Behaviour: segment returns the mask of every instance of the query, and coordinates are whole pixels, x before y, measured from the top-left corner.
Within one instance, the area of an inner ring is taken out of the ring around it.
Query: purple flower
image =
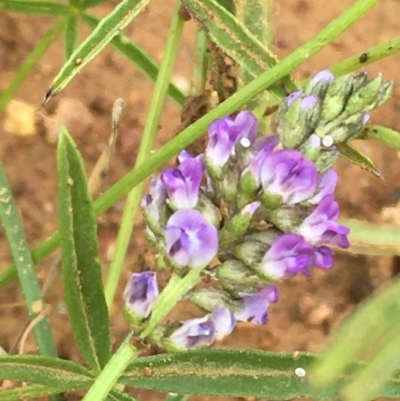
[[[230,310],[224,306],[219,306],[213,311],[211,315],[211,319],[214,323],[215,327],[215,339],[220,340],[231,333],[236,325],[236,321],[234,316]]]
[[[166,203],[167,192],[165,186],[158,177],[151,180],[149,194],[145,195],[142,200],[142,207],[153,220],[158,223],[160,219],[161,212]]]
[[[234,315],[237,321],[250,321],[258,325],[262,325],[268,322],[268,318],[267,309],[271,303],[277,302],[278,298],[278,291],[276,287],[272,285],[270,285],[259,288],[257,292],[249,294],[247,293],[240,294],[242,298],[242,302],[243,308],[240,310],[235,312]]]
[[[337,184],[338,179],[338,175],[334,169],[328,169],[320,178],[318,189],[318,193],[312,198],[307,201],[312,204],[317,205],[321,200],[323,198],[328,195],[333,195]]]
[[[186,209],[175,212],[169,219],[165,228],[166,250],[170,257],[180,266],[197,267],[205,266],[209,264],[216,254],[218,250],[218,231],[212,224],[208,223],[202,214],[195,210]]]
[[[335,78],[333,74],[328,70],[323,70],[319,72],[312,78],[311,83],[313,87],[321,83],[325,83],[329,84],[333,82]]]
[[[221,339],[232,332],[235,325],[235,320],[231,312],[226,307],[220,306],[214,310],[212,314],[208,314],[202,318],[191,319],[183,322],[182,326],[173,333],[168,339],[171,342],[180,350],[186,350],[194,348],[198,348],[212,345],[215,340]]]
[[[203,164],[201,160],[197,158],[189,157],[182,161],[178,167],[165,170],[161,175],[161,180],[165,187],[172,206],[176,209],[188,209],[193,208],[197,205],[199,197],[199,190],[202,179],[203,169]]]
[[[260,179],[264,192],[268,194],[281,196],[282,202],[289,205],[299,203],[311,197],[314,193],[317,187],[318,179],[318,173],[314,163],[303,156],[300,152],[290,149],[286,149],[266,154],[260,170]]]
[[[301,102],[300,111],[305,111],[312,108],[316,106],[319,101],[318,97],[314,95],[306,95],[301,98]]]
[[[261,263],[259,269],[265,276],[274,280],[277,280],[291,277],[297,273],[302,274],[309,275],[308,267],[312,261],[313,252],[313,248],[301,235],[295,234],[281,234],[274,242],[263,258]]]
[[[212,165],[221,168],[225,165],[229,158],[233,154],[236,144],[243,138],[247,138],[252,145],[256,138],[258,126],[258,121],[254,115],[249,111],[242,111],[235,117],[230,116],[216,120],[210,124],[208,132],[209,134],[209,141],[205,153],[206,157]]]
[[[154,304],[159,296],[159,291],[155,272],[150,272],[137,273],[133,273],[128,280],[123,296],[125,301],[126,307],[129,311],[141,319],[147,318],[151,312]]]
[[[298,232],[308,241],[312,244],[318,246],[324,244],[329,244],[340,247],[345,248],[350,246],[347,236],[350,231],[348,227],[343,226],[337,223],[337,220],[339,216],[339,205],[334,199],[333,195],[326,195],[320,202],[316,208],[303,222],[299,228]]]
[[[287,105],[288,106],[289,106],[293,103],[303,95],[303,91],[301,90],[297,90],[286,97],[285,101]]]

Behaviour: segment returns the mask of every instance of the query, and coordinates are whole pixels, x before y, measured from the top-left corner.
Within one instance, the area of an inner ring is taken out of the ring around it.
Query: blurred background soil
[[[22,112],[15,101],[0,117],[0,153],[20,209],[28,239],[32,246],[37,245],[57,228],[56,140],[59,124],[66,124],[83,155],[88,173],[92,169],[107,141],[110,131],[111,110],[115,99],[122,96],[128,104],[121,121],[120,136],[106,185],[110,186],[130,170],[134,164],[151,99],[152,84],[121,55],[109,47],[93,60],[45,109],[39,108],[44,94],[63,62],[61,39],[50,49],[21,87],[14,99],[22,103]],[[311,278],[300,277],[280,285],[280,301],[269,309],[270,321],[264,328],[242,323],[230,338],[218,346],[292,352],[298,350],[317,352],[322,350],[328,336],[345,316],[362,300],[388,281],[397,268],[397,260],[389,257],[370,257],[337,253],[336,266],[328,271],[314,270]],[[363,142],[356,145],[377,162],[386,179],[380,180],[341,159],[336,166],[340,174],[338,197],[344,216],[376,222],[395,222],[399,220],[396,204],[400,198],[399,158],[396,152],[372,142]],[[302,79],[319,70],[365,49],[399,35],[399,2],[394,0],[383,1],[342,36],[295,72],[293,78]],[[350,4],[351,0],[336,2],[329,0],[277,0],[274,15],[276,34],[276,53],[282,58],[314,35]],[[52,22],[52,18],[2,13],[0,17],[0,91],[6,88],[16,70]],[[173,7],[167,0],[153,0],[150,5],[124,32],[158,61],[160,61]],[[0,345],[9,353],[15,346],[15,340],[27,320],[20,288],[14,283],[0,290]],[[121,296],[129,272],[141,270],[141,257],[148,252],[143,236],[143,219],[138,216],[116,302],[111,311],[114,344],[119,344],[129,329],[121,314],[122,303]],[[49,312],[60,357],[80,361],[65,313],[61,281],[57,279],[48,293],[47,301],[51,307]],[[392,79],[396,83],[393,98],[372,117],[372,122],[399,130],[400,88],[399,68],[400,58],[398,54],[366,68],[372,77],[382,72],[385,79]],[[102,262],[106,274],[124,204],[123,199],[98,220]],[[186,25],[174,76],[175,83],[187,92],[194,54],[195,23],[191,20]],[[169,99],[165,108],[157,143],[157,148],[170,139],[180,124],[180,109]],[[0,230],[0,269],[5,269],[11,261],[4,233]],[[37,266],[41,283],[57,257],[57,251]],[[118,3],[109,1],[94,10],[98,16],[105,16]],[[24,354],[35,352],[35,343],[30,335],[23,349]],[[182,319],[199,313],[182,307],[176,317]],[[147,391],[134,392],[141,399],[154,399]],[[43,122],[32,126],[32,114]],[[90,32],[82,27],[80,41]],[[14,122],[12,117],[22,117],[24,111],[27,115]]]

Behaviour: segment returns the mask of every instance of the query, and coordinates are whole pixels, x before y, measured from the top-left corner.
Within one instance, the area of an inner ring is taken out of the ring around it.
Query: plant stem
[[[181,2],[177,0],[159,72],[155,86],[152,100],[135,166],[143,165],[149,157],[150,152],[153,147],[164,105],[169,84],[178,51],[184,25],[184,21],[179,17],[178,12]],[[141,198],[144,182],[144,180],[129,193],[122,218],[121,224],[116,243],[115,250],[111,264],[105,287],[105,296],[109,308],[113,302],[119,279],[131,237],[135,218]]]
[[[124,372],[129,363],[138,356],[138,350],[129,343],[132,336],[132,332],[124,341],[116,352],[104,368],[84,397],[81,401],[101,401],[105,399],[110,391],[113,389],[119,378]]]
[[[166,144],[155,153],[149,156],[145,162],[127,174],[94,202],[95,215],[100,215],[161,166],[178,152],[185,148],[203,134],[212,121],[236,110],[252,98],[280,80],[331,42],[369,10],[379,2],[379,0],[357,0],[336,19],[329,24],[312,39],[300,47],[272,68],[261,75],[186,129]],[[55,233],[33,251],[34,260],[39,261],[51,253],[57,246],[59,242],[59,234]],[[15,266],[11,266],[0,274],[0,288],[11,282],[16,276]]]

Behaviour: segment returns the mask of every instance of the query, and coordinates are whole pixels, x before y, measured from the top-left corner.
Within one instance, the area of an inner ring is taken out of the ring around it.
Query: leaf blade
[[[66,18],[66,20],[63,34],[64,46],[64,58],[66,62],[69,59],[73,53],[75,49],[78,35],[78,18],[74,15],[73,15]]]
[[[149,0],[124,0],[106,16],[80,46],[75,51],[63,66],[58,74],[54,79],[50,87],[45,96],[45,102],[49,100],[65,87],[82,69],[86,65],[118,34],[120,30],[124,29],[138,14],[149,2]]]
[[[304,397],[318,399],[334,399],[339,392],[346,378],[342,377],[341,381],[334,386],[320,390],[310,387],[307,378],[300,377],[296,373],[296,368],[301,367],[307,372],[309,367],[318,356],[302,352],[294,358],[291,354],[284,354],[250,350],[237,350],[207,349],[174,354],[162,355],[137,359],[130,365],[120,382],[129,386],[183,394],[192,394],[222,396],[251,396],[270,399],[288,399],[296,397]],[[392,382],[379,392],[379,396],[396,397],[400,396],[400,380]]]
[[[104,296],[101,274],[101,267],[97,257],[99,248],[96,229],[96,224],[92,202],[88,192],[86,178],[82,160],[72,140],[64,129],[60,136],[58,148],[59,194],[59,211],[63,272],[64,291],[72,328],[74,333],[78,348],[88,364],[94,369],[100,370],[110,358],[111,354],[110,326],[107,307]]]
[[[68,387],[72,389],[85,388],[90,386],[93,381],[93,378],[88,370],[82,366],[71,361],[50,357],[35,355],[6,355],[0,357],[0,380],[14,380],[21,381],[53,387]]]
[[[51,1],[43,0],[28,1],[24,0],[0,0],[0,11],[17,12],[27,14],[38,14],[50,16],[61,16],[66,15],[70,13],[70,9],[67,5]]]

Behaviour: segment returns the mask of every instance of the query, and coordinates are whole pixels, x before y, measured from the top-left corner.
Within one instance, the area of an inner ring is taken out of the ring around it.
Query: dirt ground
[[[338,254],[335,267],[328,271],[314,270],[311,278],[300,277],[280,285],[280,301],[270,308],[270,322],[262,328],[242,323],[221,346],[291,352],[297,350],[317,352],[322,350],[328,336],[337,325],[357,304],[390,279],[397,261],[389,257],[372,257]],[[131,169],[134,163],[151,98],[152,86],[125,58],[111,48],[107,48],[76,77],[40,114],[53,115],[60,106],[57,117],[67,125],[85,159],[87,171],[91,171],[109,135],[112,104],[117,97],[123,97],[128,105],[121,122],[120,137],[106,186],[110,186]],[[57,199],[55,127],[39,128],[33,135],[23,136],[5,128],[6,113],[0,116],[0,156],[5,166],[21,212],[28,239],[32,246],[37,245],[57,228]],[[380,180],[341,159],[337,164],[340,177],[338,196],[344,216],[376,222],[388,221],[383,209],[396,203],[400,200],[398,169],[400,162],[396,153],[375,143],[363,142],[358,146],[375,160],[386,180]],[[296,71],[294,77],[299,79],[372,46],[399,35],[399,3],[395,0],[383,0],[372,11],[332,44]],[[278,0],[275,7],[276,50],[282,58],[315,34],[350,4],[351,0],[336,2],[329,0]],[[52,18],[2,13],[0,17],[0,91],[7,87],[15,71],[51,23]],[[160,61],[172,10],[170,2],[155,0],[124,32],[156,59]],[[49,84],[63,63],[60,39],[50,49],[18,91],[14,99],[38,107]],[[9,352],[27,317],[19,287],[15,283],[0,291],[0,346]],[[131,244],[117,300],[111,312],[114,343],[119,343],[129,329],[121,314],[121,295],[127,276],[138,268],[138,257],[147,249],[142,237],[143,229],[142,219],[139,215]],[[394,98],[372,116],[372,121],[399,130],[398,115],[400,107],[400,81],[398,70],[399,54],[367,68],[372,77],[380,73],[395,82]],[[50,315],[59,352],[63,358],[79,360],[63,310],[61,281],[57,280],[50,290],[47,301],[52,307]],[[98,220],[102,262],[106,273],[112,247],[115,240],[123,206],[122,200]],[[187,22],[173,80],[187,91],[194,54],[195,22]],[[169,140],[179,123],[179,108],[168,99],[164,112],[157,147]],[[0,230],[0,269],[5,269],[11,261],[4,234]],[[42,282],[56,257],[57,252],[39,264],[38,271]],[[99,16],[108,13],[116,3],[110,0],[96,10]],[[35,351],[34,340],[30,336],[23,350],[27,353]],[[153,399],[146,391],[135,392],[139,399]],[[80,39],[85,38],[89,31],[82,28]]]

